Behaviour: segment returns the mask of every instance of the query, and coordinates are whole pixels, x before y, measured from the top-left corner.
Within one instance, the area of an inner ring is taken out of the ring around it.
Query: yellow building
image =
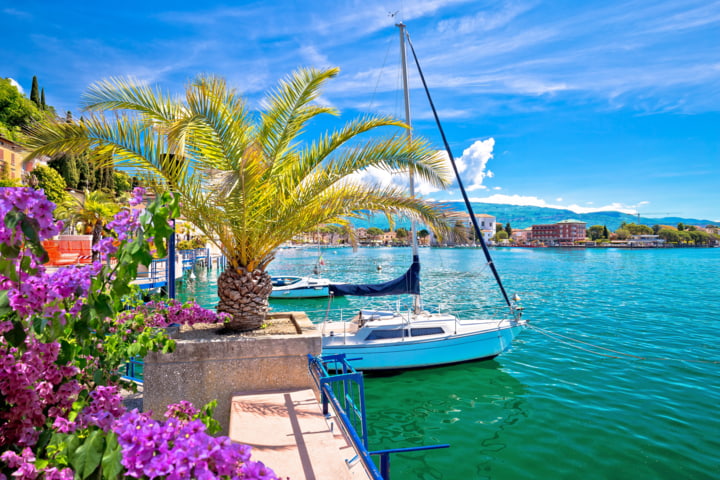
[[[19,145],[0,136],[0,178],[5,178],[10,179],[21,180],[24,172],[32,170],[33,162],[23,162],[26,151]]]

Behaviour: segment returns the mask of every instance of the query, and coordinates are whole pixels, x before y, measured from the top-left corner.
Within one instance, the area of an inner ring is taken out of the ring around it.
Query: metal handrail
[[[329,416],[329,405],[332,405],[334,411],[339,419],[339,424],[344,433],[346,438],[353,446],[361,463],[372,480],[390,480],[390,454],[400,452],[408,452],[444,448],[448,448],[449,444],[381,450],[370,452],[368,448],[367,426],[364,397],[364,383],[362,373],[357,371],[349,364],[345,354],[314,356],[308,353],[308,360],[309,370],[313,379],[321,394],[322,409],[325,416]],[[346,394],[350,382],[357,383],[359,394],[359,406]],[[343,403],[338,399],[331,385],[341,381],[343,385]],[[358,417],[361,433],[357,433],[348,411]],[[376,466],[371,457],[373,455],[380,455],[380,470]],[[337,372],[330,375],[330,370]]]
[[[132,381],[138,383],[143,384],[143,377],[138,374],[136,367],[136,365],[140,366],[144,365],[143,359],[139,356],[130,359],[123,368],[125,372],[122,376],[123,379]],[[121,371],[122,374],[122,368]]]

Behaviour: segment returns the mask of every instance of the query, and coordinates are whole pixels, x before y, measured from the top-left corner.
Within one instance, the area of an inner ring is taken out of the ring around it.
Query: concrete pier
[[[280,478],[288,477],[293,480],[366,480],[370,478],[358,458],[354,449],[347,441],[333,417],[326,418],[322,413],[321,408],[312,389],[237,394],[232,398],[230,416],[229,435],[232,441],[252,446],[252,459],[261,461],[267,466],[273,469]]]

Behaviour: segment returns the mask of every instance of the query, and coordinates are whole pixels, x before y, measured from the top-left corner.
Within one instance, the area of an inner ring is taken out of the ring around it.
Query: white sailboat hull
[[[509,348],[515,336],[526,327],[526,322],[511,320],[494,320],[460,321],[449,315],[428,314],[419,320],[414,320],[409,323],[395,320],[381,320],[362,327],[352,334],[353,322],[330,322],[325,324],[322,341],[322,355],[345,354],[351,365],[358,370],[389,370],[427,367],[493,358]],[[398,338],[381,339],[371,331],[389,331],[393,329],[401,329],[409,332]],[[410,335],[413,329],[427,332],[442,327],[443,333],[415,336]]]

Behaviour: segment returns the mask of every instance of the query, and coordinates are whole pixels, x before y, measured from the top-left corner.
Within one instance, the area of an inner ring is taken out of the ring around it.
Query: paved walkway
[[[252,446],[252,459],[261,461],[273,470],[281,478],[288,477],[292,480],[365,480],[369,478],[353,449],[346,440],[332,418],[326,419],[312,389],[292,391],[253,393],[234,396],[231,404],[229,436],[234,441]]]

